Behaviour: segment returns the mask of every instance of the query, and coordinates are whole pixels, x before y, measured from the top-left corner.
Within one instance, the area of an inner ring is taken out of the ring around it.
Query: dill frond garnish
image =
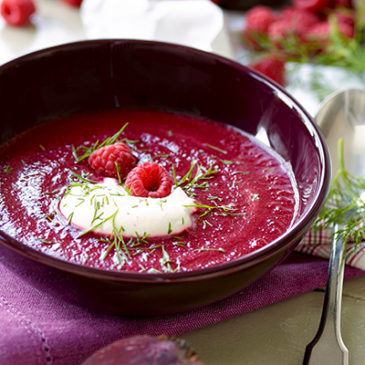
[[[220,161],[224,164],[228,165],[232,165],[234,162],[230,160],[228,160],[220,159]]]
[[[37,239],[37,240],[42,243],[50,245],[54,244],[53,243],[52,241],[40,238]]]
[[[202,144],[206,147],[208,147],[216,151],[220,152],[224,154],[225,154],[229,153],[227,151],[220,148],[214,145],[212,145],[208,143],[207,143]]]
[[[90,179],[86,176],[81,175],[75,172],[70,169],[69,170],[70,174],[77,180],[87,184],[97,184],[98,182]]]
[[[192,160],[190,167],[188,171],[179,181],[176,174],[176,170],[174,165],[172,166],[172,170],[174,181],[175,186],[183,188],[185,191],[189,191],[191,189],[207,188],[207,180],[210,180],[214,175],[218,173],[218,170],[214,169],[214,165],[212,162],[207,169],[205,166],[199,164]]]
[[[218,211],[220,215],[231,215],[235,213],[236,213],[237,209],[232,205],[219,205],[213,200],[214,205],[210,205],[197,203],[189,205],[184,205],[184,207],[191,207],[198,208],[204,210],[203,213],[201,213],[199,217],[201,218],[206,216],[214,211]]]
[[[74,158],[76,162],[77,163],[87,158],[96,150],[106,146],[111,145],[117,142],[119,140],[118,139],[125,129],[129,123],[125,123],[118,132],[116,132],[113,136],[106,138],[103,142],[99,143],[99,141],[97,141],[90,147],[84,146],[84,145],[76,148],[76,147],[72,145],[72,153]]]
[[[365,190],[365,177],[359,176],[355,176],[346,170],[344,160],[344,151],[343,140],[339,138],[338,145],[338,156],[339,168],[331,183],[328,195],[324,206],[315,223],[314,228],[318,229],[323,228],[328,228],[332,229],[335,224],[339,224],[340,228],[337,233],[339,238],[345,242],[350,241],[357,244],[365,238],[365,202],[363,194]]]
[[[11,165],[6,165],[2,170],[1,172],[5,174],[6,174],[10,173],[13,169],[13,168],[9,166]]]

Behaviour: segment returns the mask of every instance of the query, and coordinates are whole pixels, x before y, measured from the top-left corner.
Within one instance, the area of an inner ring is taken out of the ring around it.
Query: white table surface
[[[301,365],[306,344],[311,341],[317,331],[323,303],[323,290],[318,290],[248,313],[241,315],[208,327],[186,333],[181,336],[194,348],[207,365]],[[0,19],[0,63],[36,49],[70,41],[85,39],[85,33],[78,9],[66,6],[58,0],[37,0],[38,14],[34,20],[34,24],[23,28],[7,27]],[[350,365],[365,365],[365,276],[346,281],[344,287],[342,329],[344,341],[349,349]],[[240,13],[226,13],[228,19],[228,32],[222,32],[215,41],[214,47],[223,55],[243,60],[245,56],[239,47],[239,35],[233,34],[241,25]],[[332,365],[326,363],[325,358],[322,365]]]

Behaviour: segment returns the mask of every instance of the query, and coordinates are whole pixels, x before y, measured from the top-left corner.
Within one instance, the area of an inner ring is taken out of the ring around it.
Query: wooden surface
[[[314,291],[264,308],[256,311],[239,316],[212,326],[190,332],[181,336],[196,350],[202,360],[208,365],[220,365],[224,364],[235,365],[298,365],[302,364],[305,347],[313,338],[317,330],[322,309],[323,299],[323,291]],[[349,350],[350,365],[363,365],[365,361],[365,276],[345,281],[342,311],[342,331],[344,341]],[[325,358],[322,363],[326,365]]]

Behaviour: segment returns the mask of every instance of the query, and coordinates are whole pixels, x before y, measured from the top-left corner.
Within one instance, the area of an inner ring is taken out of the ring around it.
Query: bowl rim
[[[33,260],[73,274],[104,280],[119,282],[152,283],[187,282],[227,275],[255,265],[257,263],[266,260],[291,246],[300,239],[314,220],[323,205],[329,189],[331,174],[330,154],[324,137],[314,120],[299,102],[280,85],[257,71],[236,61],[214,53],[174,43],[148,40],[113,38],[103,38],[70,42],[46,48],[25,54],[12,60],[0,65],[0,72],[15,65],[29,60],[79,47],[95,45],[123,43],[138,45],[158,46],[163,48],[197,54],[202,57],[208,57],[241,71],[261,81],[270,88],[284,95],[294,106],[307,130],[311,133],[317,147],[322,168],[320,176],[319,187],[305,213],[300,216],[288,230],[279,237],[263,247],[248,254],[234,260],[209,267],[174,273],[139,273],[112,270],[90,267],[66,261],[39,251],[16,240],[0,229],[0,242],[9,248]]]

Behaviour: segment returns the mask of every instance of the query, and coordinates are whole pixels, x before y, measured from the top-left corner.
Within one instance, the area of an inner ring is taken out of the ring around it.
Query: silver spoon
[[[339,138],[344,139],[344,156],[346,169],[356,176],[365,175],[365,91],[350,89],[333,94],[325,100],[315,118],[327,141],[332,159],[332,168],[335,173],[338,169],[337,162],[337,143]],[[344,267],[345,245],[341,240],[336,238],[339,228],[337,224],[334,228],[334,234],[329,265],[328,276],[322,314],[318,331],[315,338],[307,345],[303,365],[320,365],[324,364],[339,365],[348,365],[349,361],[348,350],[342,339],[341,332],[341,309]]]

